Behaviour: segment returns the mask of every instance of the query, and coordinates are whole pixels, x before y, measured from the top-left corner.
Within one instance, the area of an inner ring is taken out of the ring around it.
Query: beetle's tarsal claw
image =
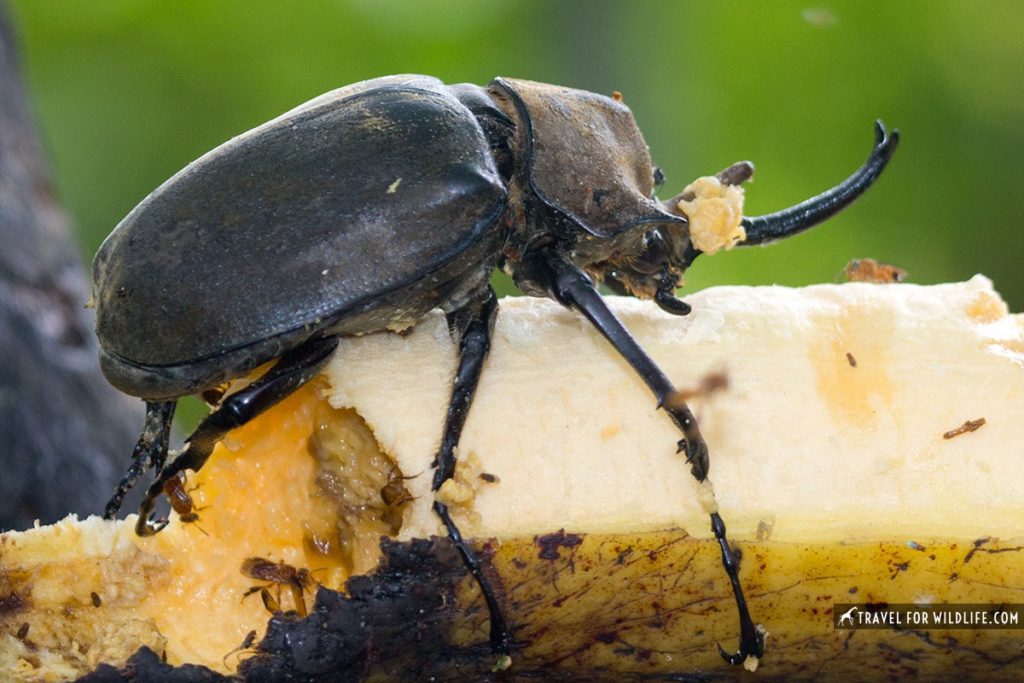
[[[677,453],[686,452],[686,463],[691,466],[691,474],[697,481],[702,482],[707,478],[709,467],[709,455],[706,443],[699,433],[680,439],[677,443]]]
[[[712,512],[711,517],[711,529],[720,546],[723,565],[729,577],[738,609],[740,624],[740,648],[735,654],[730,654],[719,645],[719,651],[724,660],[732,665],[744,664],[749,657],[759,658],[764,655],[765,633],[764,628],[754,624],[749,612],[738,577],[740,560],[739,552],[730,545],[726,536],[726,528],[723,520],[717,512]]]
[[[720,655],[728,664],[735,666],[740,665],[745,660],[746,656],[739,651],[733,654],[728,653],[719,643],[717,645]]]
[[[707,447],[702,439],[696,439],[691,443],[684,438],[677,441],[677,454],[686,452],[686,463],[691,465],[691,475],[700,482],[706,479],[709,467],[709,457]]]
[[[136,534],[141,537],[152,536],[164,529],[170,521],[165,518],[147,518],[140,516],[136,526]]]
[[[752,637],[748,638],[746,633],[742,636],[739,648],[736,653],[731,654],[722,647],[721,644],[717,644],[719,652],[724,661],[731,665],[736,666],[745,664],[749,658],[760,659],[764,654],[765,642],[763,633],[760,626],[754,629]]]

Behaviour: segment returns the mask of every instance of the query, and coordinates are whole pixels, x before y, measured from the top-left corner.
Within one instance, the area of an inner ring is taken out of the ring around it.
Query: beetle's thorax
[[[539,294],[519,265],[538,249],[554,249],[601,280],[600,264],[628,259],[644,250],[645,234],[665,223],[684,223],[682,219],[669,213],[653,198],[653,171],[647,147],[630,110],[618,99],[551,85],[512,79],[495,79],[487,91],[512,122],[509,229],[502,265],[526,293]]]

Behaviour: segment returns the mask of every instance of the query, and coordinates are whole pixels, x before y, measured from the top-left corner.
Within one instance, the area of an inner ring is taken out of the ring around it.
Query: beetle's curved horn
[[[825,220],[848,205],[868,188],[880,175],[895,151],[899,138],[898,130],[887,132],[881,120],[875,122],[875,145],[870,156],[864,165],[842,183],[827,191],[790,208],[771,214],[755,217],[745,217],[740,221],[746,232],[746,239],[736,246],[745,246],[770,243],[803,231]]]

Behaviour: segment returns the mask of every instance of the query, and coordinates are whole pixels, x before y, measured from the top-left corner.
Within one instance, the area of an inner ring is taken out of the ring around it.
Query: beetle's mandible
[[[487,353],[498,304],[488,278],[496,267],[510,274],[523,294],[551,298],[583,314],[639,374],[683,434],[679,446],[698,481],[708,477],[708,451],[692,413],[668,379],[607,307],[596,287],[603,282],[615,292],[652,300],[669,313],[685,316],[691,308],[674,296],[680,277],[702,250],[696,242],[687,192],[662,202],[654,196],[657,175],[640,131],[621,98],[521,80],[498,78],[486,87],[446,84],[427,76],[393,76],[362,82],[329,92],[212,150],[164,183],[129,213],[102,245],[92,265],[102,368],[115,387],[146,400],[146,421],[127,472],[107,506],[106,517],[115,516],[125,495],[147,468],[158,472],[141,506],[137,532],[148,536],[167,522],[149,517],[166,484],[186,469],[199,470],[223,435],[274,405],[319,372],[343,336],[411,326],[433,308],[443,308],[459,348],[459,362],[436,459],[434,491],[455,473],[455,451]],[[847,206],[877,178],[895,150],[898,137],[877,123],[875,145],[867,162],[843,183],[788,210],[737,221],[739,245],[763,244],[803,231]],[[224,399],[168,459],[168,431],[178,397],[209,392],[269,361],[276,361],[266,375]],[[722,656],[733,665],[763,654],[763,638],[748,611],[738,576],[739,560],[717,511],[708,509],[741,617],[739,652]],[[443,503],[433,505],[481,588],[490,609],[491,644],[504,663],[509,662],[509,633],[500,604]],[[749,178],[753,166],[742,161],[715,176],[720,186],[735,186]]]

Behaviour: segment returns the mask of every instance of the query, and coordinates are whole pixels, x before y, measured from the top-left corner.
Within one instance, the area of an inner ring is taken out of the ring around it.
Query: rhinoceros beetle
[[[685,316],[691,309],[674,295],[682,274],[699,254],[677,200],[659,201],[654,194],[656,175],[643,136],[621,98],[522,80],[497,78],[486,87],[446,84],[426,76],[392,76],[362,82],[324,94],[216,148],[169,179],[132,210],[103,243],[92,266],[102,369],[114,386],[147,402],[146,420],[129,468],[104,512],[109,519],[145,469],[158,473],[141,504],[137,533],[149,536],[167,523],[149,517],[166,483],[186,469],[199,470],[220,438],[283,399],[319,372],[343,336],[411,327],[431,309],[442,308],[459,347],[459,361],[436,460],[434,491],[454,474],[456,448],[487,353],[498,304],[488,279],[495,267],[506,271],[524,294],[551,298],[583,314],[639,374],[683,434],[679,446],[698,481],[708,477],[708,451],[694,416],[668,379],[609,309],[596,287],[602,281],[614,291],[652,300],[667,312]],[[899,140],[878,122],[872,155],[858,171],[833,189],[784,211],[742,220],[746,245],[769,243],[807,229],[848,205],[881,174]],[[178,397],[210,391],[271,361],[277,361],[262,377],[222,400],[168,461],[168,431]],[[763,652],[763,638],[750,617],[738,577],[738,554],[729,543],[717,510],[710,518],[733,589],[740,616],[740,649],[723,657],[734,665]],[[491,645],[506,662],[510,638],[500,605],[443,502],[433,506],[483,592],[490,611]],[[753,170],[743,162],[718,174],[724,184],[740,184]]]

